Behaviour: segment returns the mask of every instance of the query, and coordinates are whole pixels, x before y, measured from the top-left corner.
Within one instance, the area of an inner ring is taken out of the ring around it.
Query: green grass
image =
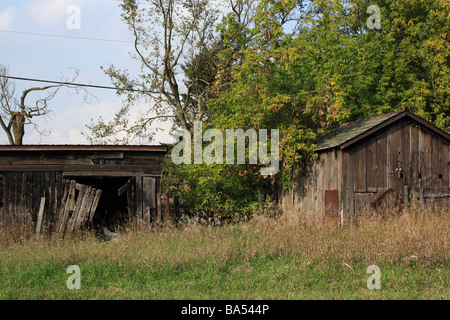
[[[300,225],[286,220],[263,218],[248,223],[216,227],[194,225],[179,229],[168,228],[158,231],[136,232],[124,231],[119,239],[108,242],[99,241],[92,235],[62,239],[12,239],[3,237],[0,249],[0,299],[236,299],[449,299],[450,266],[449,261],[449,212],[410,213],[388,221],[367,221],[361,225],[338,229],[324,226]],[[66,268],[71,265],[78,265],[81,270],[81,290],[69,290],[66,286],[67,277]],[[366,273],[367,267],[374,264],[381,269],[381,290],[369,290],[366,283],[370,275]]]

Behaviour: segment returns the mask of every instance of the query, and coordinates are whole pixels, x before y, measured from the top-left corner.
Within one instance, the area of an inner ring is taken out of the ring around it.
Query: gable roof
[[[421,124],[437,134],[450,141],[450,135],[422,118],[406,110],[401,110],[361,120],[346,123],[332,129],[330,134],[320,140],[317,146],[317,151],[323,151],[328,149],[337,148],[343,149],[380,130],[403,118],[407,117]]]

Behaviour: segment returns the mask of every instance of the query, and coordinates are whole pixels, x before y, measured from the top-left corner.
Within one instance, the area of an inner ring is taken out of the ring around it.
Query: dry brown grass
[[[92,233],[67,236],[63,239],[43,237],[35,239],[32,232],[17,227],[13,229],[0,230],[0,245],[4,248],[13,246],[20,247],[24,257],[58,261],[103,259],[103,261],[125,261],[138,264],[175,266],[190,263],[199,264],[212,259],[224,264],[236,257],[247,259],[258,257],[290,257],[311,263],[320,263],[331,260],[348,265],[356,261],[379,262],[407,264],[413,261],[427,264],[449,263],[449,243],[450,209],[435,210],[431,208],[408,207],[401,214],[387,218],[380,218],[375,216],[361,218],[359,223],[339,228],[322,224],[301,223],[286,219],[282,216],[278,218],[258,217],[249,222],[218,227],[189,223],[180,228],[166,227],[159,230],[136,230],[132,228],[121,231],[119,239],[105,243],[97,239]]]
[[[277,218],[260,216],[248,222],[216,226],[203,225],[193,222],[180,228],[142,229],[129,228],[121,231],[118,239],[106,242],[89,233],[71,235],[63,238],[41,236],[36,238],[20,228],[0,231],[0,274],[3,280],[0,284],[0,297],[11,299],[34,298],[73,298],[72,292],[65,287],[67,266],[75,264],[81,267],[85,289],[75,295],[81,299],[149,297],[153,299],[196,298],[279,298],[287,297],[352,299],[356,297],[402,299],[448,299],[448,290],[450,210],[407,208],[401,215],[382,219],[378,217],[363,217],[358,223],[339,228],[322,224],[302,223],[282,216]],[[382,268],[384,292],[374,293],[366,288],[367,267],[374,264]]]

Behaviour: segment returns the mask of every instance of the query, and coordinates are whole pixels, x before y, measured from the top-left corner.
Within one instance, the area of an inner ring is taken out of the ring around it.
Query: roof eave
[[[403,118],[408,117],[424,126],[437,134],[450,141],[450,135],[429,122],[425,120],[406,110],[396,115],[377,125],[355,137],[339,145],[340,149],[344,149],[371,135],[385,127],[386,127],[394,123]]]
[[[135,145],[125,146],[115,145],[111,146],[105,145],[22,145],[18,146],[12,145],[0,145],[0,151],[89,151],[93,152],[124,151],[152,152],[167,152],[169,148],[165,146],[144,146]]]
[[[368,130],[345,142],[339,145],[340,149],[344,149],[371,135],[376,132],[385,127],[399,120],[407,115],[407,111],[404,111],[400,113],[376,125]]]

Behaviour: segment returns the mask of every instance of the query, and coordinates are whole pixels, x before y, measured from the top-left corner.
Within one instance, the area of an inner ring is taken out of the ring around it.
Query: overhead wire
[[[6,75],[0,75],[1,78],[5,78],[15,80],[29,81],[47,83],[61,85],[72,86],[87,87],[91,88],[102,89],[117,90],[118,88],[110,86],[108,86],[89,84],[78,83],[72,82],[58,81],[39,79],[23,77],[12,76]],[[138,92],[149,93],[154,93],[156,92],[144,91],[140,90],[132,88],[133,87],[129,87],[125,89],[127,90],[126,91]]]
[[[21,31],[7,30],[0,29],[0,32],[16,34],[20,34],[38,36],[55,37],[60,38],[79,39],[83,40],[100,41],[110,42],[125,43],[134,43],[133,41],[119,40],[114,39],[94,38],[88,37],[72,36],[66,35],[48,34],[44,33],[28,32]]]

